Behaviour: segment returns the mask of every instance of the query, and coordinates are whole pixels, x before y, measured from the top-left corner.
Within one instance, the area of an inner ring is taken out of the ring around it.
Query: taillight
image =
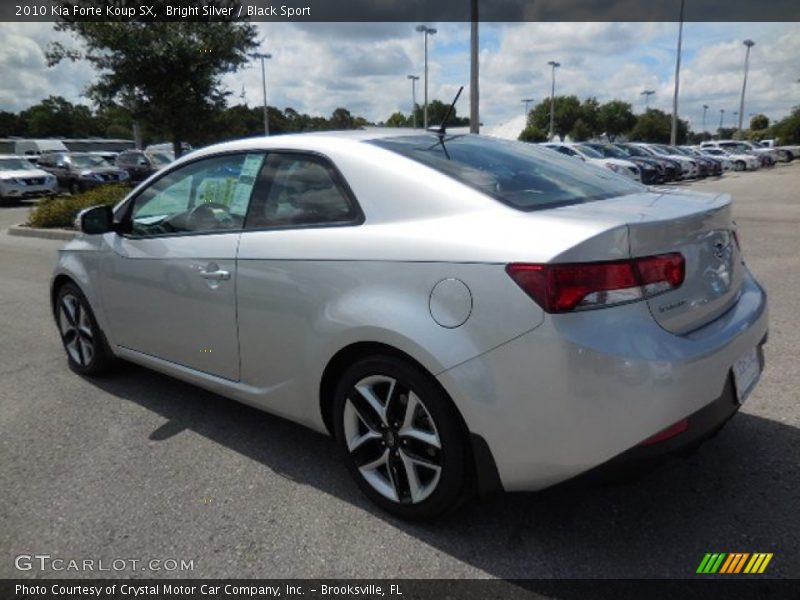
[[[681,254],[674,253],[627,260],[562,264],[539,264],[511,263],[506,268],[507,272],[522,289],[547,312],[556,313],[611,306],[636,301],[677,288],[682,284],[685,273],[685,261]]]

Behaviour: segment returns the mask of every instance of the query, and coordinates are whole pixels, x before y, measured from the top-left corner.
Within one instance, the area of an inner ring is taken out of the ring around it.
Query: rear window
[[[370,143],[421,163],[515,208],[522,210],[533,210],[606,199],[611,197],[641,192],[646,188],[615,174],[611,171],[562,156],[548,149],[528,144],[472,135],[453,136],[440,139],[434,135],[412,135],[371,140]]]

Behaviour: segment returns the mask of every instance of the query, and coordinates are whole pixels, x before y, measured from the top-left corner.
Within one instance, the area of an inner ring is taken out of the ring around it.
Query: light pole
[[[470,133],[474,134],[478,134],[480,125],[479,110],[479,27],[478,0],[471,0],[471,27],[470,60]]]
[[[559,62],[554,61],[550,61],[546,63],[552,67],[552,78],[551,95],[550,118],[549,135],[548,140],[552,142],[554,135],[554,103],[555,81],[555,69],[561,66]]]
[[[705,104],[703,105],[703,109],[702,130],[703,138],[705,141],[706,125],[706,116],[709,106]]]
[[[269,136],[269,123],[268,119],[267,96],[265,60],[272,58],[272,55],[268,53],[257,53],[252,56],[261,60],[263,97],[263,110],[264,128],[265,136]]]
[[[649,97],[655,93],[655,91],[653,90],[643,90],[640,95],[646,96],[645,97],[645,113],[649,108]]]
[[[529,106],[531,102],[533,102],[534,98],[525,98],[520,101],[525,104],[525,112],[526,120],[529,113]]]
[[[745,95],[749,66],[749,61],[750,51],[755,42],[749,39],[745,39],[743,43],[746,47],[746,52],[744,70],[744,76],[742,90],[741,94],[739,111],[738,130],[741,135],[742,125],[744,113],[744,107]]]
[[[437,29],[429,27],[425,25],[418,25],[415,30],[424,34],[424,98],[423,121],[423,126],[426,131],[428,127],[428,48],[428,36],[437,34]]]
[[[725,111],[724,109],[720,109],[720,117],[719,130],[721,130],[723,126],[723,120]],[[720,134],[720,138],[721,136],[721,131]]]
[[[413,128],[415,129],[417,128],[416,113],[416,94],[415,89],[416,81],[419,80],[419,76],[410,74],[406,77],[411,80],[412,88],[412,114]]]
[[[682,33],[683,25],[685,0],[681,0],[679,20],[679,26],[675,75],[675,82],[673,102],[673,108],[671,124],[670,145],[674,146],[677,142],[677,130],[678,108],[679,84],[681,56],[682,40]]]

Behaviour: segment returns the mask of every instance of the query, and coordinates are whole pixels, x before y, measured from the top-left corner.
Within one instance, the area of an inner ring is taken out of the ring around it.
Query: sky
[[[482,23],[480,27],[480,112],[483,125],[496,126],[524,113],[523,98],[535,98],[535,103],[549,97],[551,81],[550,59],[562,63],[556,74],[556,93],[630,102],[639,113],[645,105],[641,90],[655,90],[649,105],[671,113],[678,23]],[[416,23],[258,23],[262,51],[274,55],[267,63],[268,104],[326,117],[339,106],[375,122],[384,120],[396,111],[411,112],[411,84],[406,75],[418,74],[417,101],[422,104],[423,35],[415,31]],[[733,126],[742,87],[746,37],[757,42],[751,52],[744,121],[748,122],[750,113],[764,113],[772,120],[783,118],[800,100],[800,23],[684,23],[679,113],[696,130],[702,129],[703,104],[708,104],[706,130],[718,127],[721,109],[725,110],[725,126]],[[69,34],[54,32],[52,23],[0,23],[0,110],[17,112],[51,95],[60,95],[75,103],[89,103],[82,95],[94,74],[86,63],[65,63],[47,68],[43,51],[54,41],[76,46]],[[429,97],[450,102],[460,85],[466,86],[456,109],[461,116],[469,113],[469,23],[428,23],[439,30],[429,41]],[[231,103],[240,103],[242,94],[250,106],[262,105],[260,64],[255,61],[245,69],[223,80],[232,93]]]

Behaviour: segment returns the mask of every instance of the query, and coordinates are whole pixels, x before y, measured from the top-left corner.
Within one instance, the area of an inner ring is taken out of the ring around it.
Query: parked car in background
[[[698,445],[734,415],[759,380],[768,325],[767,297],[742,260],[729,195],[649,189],[623,176],[561,157],[539,146],[482,136],[400,132],[395,129],[259,137],[208,147],[175,162],[114,207],[93,207],[79,214],[80,235],[61,250],[48,294],[68,365],[82,376],[98,375],[118,356],[335,436],[343,461],[365,495],[382,508],[406,519],[433,518],[479,490],[539,491],[614,460],[626,462]]]
[[[168,152],[174,154],[174,148],[172,143],[159,143],[148,145],[145,149],[146,152]],[[184,155],[194,150],[193,146],[187,142],[182,142],[181,144],[182,150]]]
[[[563,143],[551,142],[542,144],[542,145],[565,155],[580,159],[591,164],[610,170],[617,174],[637,181],[641,181],[641,175],[639,167],[634,163],[628,160],[623,160],[616,158],[607,158],[601,153],[584,144],[576,143]]]
[[[15,146],[14,153],[18,155],[24,155],[33,162],[37,162],[40,155],[50,152],[69,152],[63,141],[56,139],[20,139],[15,141]]]
[[[700,148],[703,153],[716,157],[724,157],[728,159],[732,162],[734,171],[757,170],[761,167],[761,161],[754,155],[746,153],[737,153],[733,151],[729,151],[718,146],[708,145]]]
[[[130,180],[127,172],[111,164],[102,157],[87,153],[52,152],[42,155],[39,160],[39,166],[56,177],[60,187],[67,190],[73,195],[105,183],[114,182],[124,182]]]
[[[732,153],[741,155],[745,154],[755,156],[759,161],[759,166],[764,167],[773,166],[776,161],[776,155],[773,150],[757,147],[747,142],[735,140],[720,140],[718,141],[709,141],[701,143],[701,147],[717,147]]]
[[[700,177],[713,176],[718,176],[722,175],[723,169],[721,161],[694,151],[690,147],[684,146],[666,146],[672,151],[683,155],[697,162],[700,173]]]
[[[651,158],[633,157],[628,153],[609,143],[589,142],[583,142],[581,146],[590,148],[601,154],[606,158],[613,158],[623,160],[634,163],[640,169],[640,177],[641,182],[647,185],[663,184],[666,180],[665,169],[657,160]]]
[[[175,160],[172,152],[162,151],[150,151],[131,150],[120,153],[116,160],[116,166],[127,171],[130,177],[132,182],[140,182],[167,166]]]
[[[697,164],[695,161],[681,154],[674,154],[672,151],[651,143],[636,142],[628,144],[642,149],[650,153],[655,156],[667,158],[677,162],[681,168],[681,175],[680,179],[684,179],[697,178],[699,171]]]
[[[57,180],[54,176],[37,167],[23,156],[15,155],[0,155],[0,203],[5,203],[11,201],[27,198],[51,196],[57,192]]]
[[[98,156],[104,159],[110,164],[114,165],[119,154],[119,153],[115,151],[102,150],[100,151],[87,151],[86,153],[94,156]]]
[[[666,182],[671,182],[681,179],[682,175],[682,169],[681,165],[678,161],[672,160],[666,157],[656,155],[649,151],[636,145],[628,143],[614,143],[615,147],[635,158],[642,158],[655,161],[663,167]]]
[[[698,146],[681,146],[680,148],[685,151],[689,152],[693,155],[711,159],[717,162],[723,173],[734,169],[733,163],[726,154],[714,155],[708,153],[702,148]]]
[[[785,162],[789,162],[797,158],[800,158],[800,145],[777,145],[775,139],[761,140],[758,145],[763,148],[772,149],[776,150],[781,158]]]

